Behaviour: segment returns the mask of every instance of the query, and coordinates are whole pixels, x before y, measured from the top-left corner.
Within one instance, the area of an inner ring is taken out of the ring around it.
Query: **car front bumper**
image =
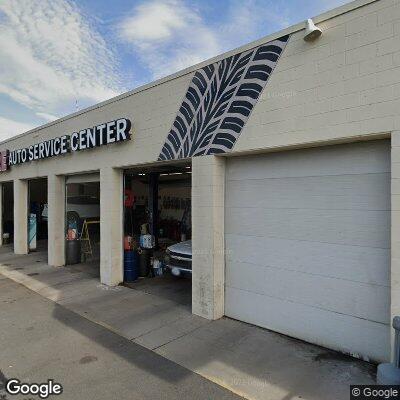
[[[166,261],[166,266],[170,269],[172,274],[176,276],[180,276],[186,274],[192,274],[192,262],[191,258],[184,257],[178,256],[169,256]]]

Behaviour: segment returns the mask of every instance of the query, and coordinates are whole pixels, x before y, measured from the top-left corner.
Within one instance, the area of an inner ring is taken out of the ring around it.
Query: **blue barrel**
[[[125,250],[124,255],[124,282],[131,282],[137,280],[139,276],[139,256],[136,250]]]

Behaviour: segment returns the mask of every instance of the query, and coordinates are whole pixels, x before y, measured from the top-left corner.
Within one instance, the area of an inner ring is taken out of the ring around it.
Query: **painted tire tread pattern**
[[[253,49],[231,56],[216,63],[211,64],[196,71],[158,158],[160,160],[168,160],[229,152],[235,144],[257,101],[280,57],[289,39],[288,35]]]

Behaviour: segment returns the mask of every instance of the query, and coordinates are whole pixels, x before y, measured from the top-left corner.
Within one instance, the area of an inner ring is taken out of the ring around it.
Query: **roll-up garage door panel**
[[[352,281],[356,275],[358,282],[386,286],[390,284],[389,268],[382,268],[390,264],[390,253],[387,249],[371,248],[359,246],[343,246],[339,244],[319,243],[316,247],[313,242],[291,240],[280,238],[260,237],[256,239],[252,236],[226,234],[226,241],[227,245],[226,260],[228,265],[233,262],[267,266],[271,268],[280,268],[303,273],[323,276]],[[231,278],[228,272],[226,279]],[[291,251],[281,251],[286,248]]]
[[[387,323],[387,287],[376,285],[372,286],[366,283],[355,282],[350,280],[343,280],[338,284],[336,279],[320,275],[308,274],[301,272],[239,262],[232,262],[228,285],[240,282],[240,289],[245,291],[298,303],[327,310],[383,323]],[[354,297],[354,291],[358,292],[357,297],[365,301],[348,301]],[[249,269],[252,273],[248,274]]]
[[[390,182],[390,175],[386,172],[379,173],[358,175],[353,174],[324,176],[273,178],[238,180],[231,180],[229,184],[231,192],[242,191],[241,196],[229,196],[226,200],[226,207],[242,207],[246,204],[253,208],[288,209],[329,209],[374,210],[379,209],[384,203],[390,208],[390,199],[387,195],[387,189]],[[262,196],[254,196],[254,190],[263,190]],[[318,192],[315,191],[315,186],[319,188]]]
[[[382,172],[390,172],[390,146],[389,141],[381,141],[381,143],[374,142],[361,143],[360,145],[350,144],[335,146],[318,147],[306,150],[295,150],[288,152],[280,152],[270,153],[266,156],[260,155],[261,156],[236,157],[231,159],[228,166],[229,180],[246,179],[258,179],[288,177],[320,176],[335,175],[360,174]],[[354,150],[354,146],[358,146],[357,151]],[[300,157],[302,152],[305,157]],[[268,168],[264,168],[268,162]]]
[[[358,356],[367,357],[378,362],[389,359],[389,326],[379,323],[372,323],[368,320],[351,317],[345,314],[327,312],[322,309],[272,297],[266,301],[265,297],[256,293],[228,288],[226,292],[226,304],[235,304],[235,312],[229,316],[233,318],[271,329],[309,342]]]
[[[256,156],[230,159],[227,165],[226,204],[226,311],[227,315],[313,342],[346,351],[359,353],[376,359],[383,359],[387,356],[389,312],[390,212],[390,148],[388,140],[336,146]],[[321,323],[333,327],[338,321],[337,314],[343,315],[339,320],[344,330],[344,340],[336,341],[334,333],[321,327]],[[376,347],[371,351],[359,341],[360,327],[367,323],[369,335],[365,342]],[[309,321],[301,321],[304,315],[309,315]],[[296,314],[300,306],[303,316]],[[274,303],[278,310],[270,307]]]
[[[284,210],[274,209],[265,209],[259,210],[251,208],[237,208],[227,221],[226,226],[226,233],[230,234],[240,230],[240,235],[245,235],[279,238],[284,238],[295,240],[320,242],[371,247],[386,248],[390,236],[387,227],[390,222],[390,215],[385,211],[330,210],[316,209],[312,210],[298,209],[288,209]]]

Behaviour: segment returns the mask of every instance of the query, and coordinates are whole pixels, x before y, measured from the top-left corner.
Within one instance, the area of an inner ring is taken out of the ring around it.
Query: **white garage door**
[[[314,343],[378,361],[387,360],[389,351],[390,261],[390,143],[386,141],[375,141],[228,159],[227,165],[225,222],[226,246],[226,272],[225,315]]]

